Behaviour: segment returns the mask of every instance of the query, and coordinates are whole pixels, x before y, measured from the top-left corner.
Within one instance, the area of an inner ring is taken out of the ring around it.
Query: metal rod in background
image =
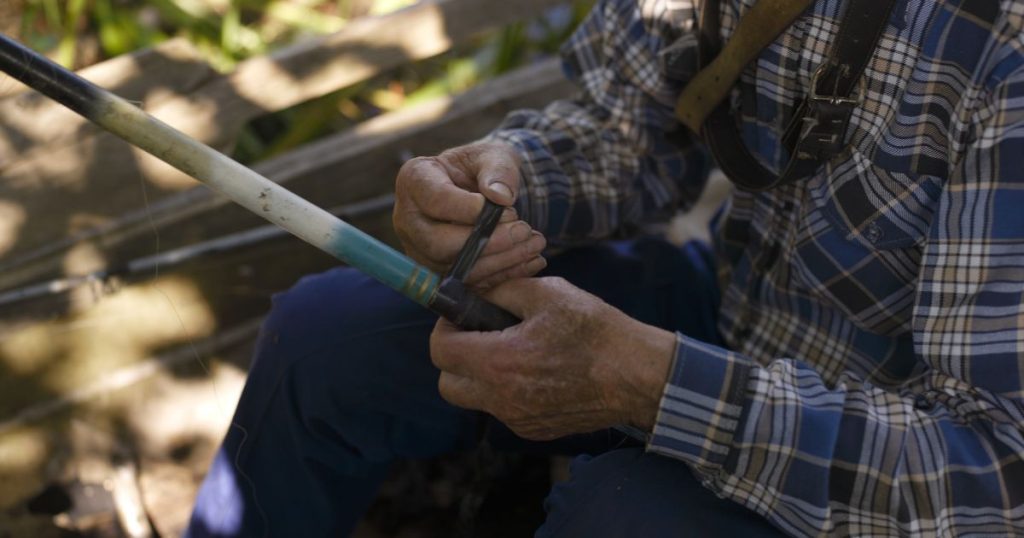
[[[257,173],[155,118],[121,98],[91,83],[0,33],[0,70],[65,106],[121,138],[209,186],[250,211],[277,225],[310,244],[360,270],[418,303],[453,320],[461,320],[462,327],[479,330],[497,330],[515,323],[515,316],[470,294],[448,297],[439,292],[440,277],[388,246]]]
[[[75,275],[52,279],[7,290],[0,291],[0,310],[5,306],[43,297],[64,293],[84,285],[101,285],[105,292],[112,284],[111,279],[130,276],[159,268],[166,269],[209,255],[231,251],[285,236],[288,232],[274,225],[264,225],[257,227],[217,237],[182,247],[130,260],[125,264],[106,268],[82,275]],[[348,219],[359,217],[389,210],[393,207],[394,195],[388,194],[329,209],[331,214]]]

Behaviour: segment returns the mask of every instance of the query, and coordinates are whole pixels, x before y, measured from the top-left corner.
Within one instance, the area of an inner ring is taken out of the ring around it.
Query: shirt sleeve
[[[694,202],[703,188],[710,161],[701,147],[693,142],[674,117],[674,103],[695,62],[694,9],[691,0],[600,0],[563,48],[563,70],[579,89],[575,98],[554,102],[542,110],[522,110],[511,113],[487,139],[505,141],[515,146],[523,157],[521,172],[524,183],[517,200],[517,211],[535,228],[543,232],[553,246],[623,235],[643,222],[667,218],[676,207]]]
[[[761,367],[749,358],[683,336],[648,450],[690,462],[707,485],[721,495],[757,511],[788,532],[803,535],[827,533],[839,526],[850,535],[1024,535],[1024,167],[1024,76],[1016,75],[1000,84],[973,118],[977,131],[963,160],[954,168],[942,194],[923,255],[913,322],[915,354],[928,368],[924,375],[899,391],[885,390],[848,375],[829,387],[812,367],[793,359],[779,359]]]

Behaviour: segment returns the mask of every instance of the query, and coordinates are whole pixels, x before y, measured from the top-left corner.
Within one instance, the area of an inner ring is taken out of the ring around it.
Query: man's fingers
[[[409,240],[426,260],[436,267],[447,268],[453,261],[455,256],[468,236],[470,227],[433,221],[421,216],[412,220],[406,231]]]
[[[529,278],[535,275],[546,267],[547,263],[546,259],[538,255],[526,261],[514,266],[499,271],[493,274],[483,277],[479,280],[471,283],[475,288],[479,289],[488,290],[504,283],[512,280]],[[509,309],[509,311],[521,318],[526,314],[523,312],[519,312]]]
[[[419,158],[408,161],[400,172],[396,185],[397,200],[393,219],[396,230],[409,255],[436,271],[445,271],[463,247],[487,200],[506,206],[498,225],[481,254],[469,283],[486,279],[497,282],[503,279],[533,275],[544,261],[536,259],[545,246],[544,238],[532,231],[527,223],[519,221],[515,209],[509,206],[514,202],[520,184],[518,152],[506,143],[487,142],[451,149],[434,158]]]
[[[477,174],[478,187],[481,193],[496,204],[507,206],[512,205],[516,198],[520,184],[519,161],[513,154],[498,150],[490,150],[478,156],[479,168]]]
[[[487,292],[484,298],[504,308],[521,319],[528,319],[531,313],[544,308],[552,297],[564,296],[571,292],[587,294],[564,279],[559,277],[544,277],[540,278],[516,278],[502,283]]]
[[[396,192],[401,192],[404,197],[412,202],[420,212],[439,221],[455,222],[470,224],[474,222],[482,210],[484,203],[484,198],[481,194],[468,191],[456,185],[450,175],[450,171],[439,160],[428,158],[419,158],[405,165],[400,173],[400,184],[396,186]]]
[[[531,276],[537,272],[526,274],[526,264],[538,258],[546,246],[546,241],[541,234],[533,232],[529,239],[499,252],[481,257],[476,263],[467,280],[468,284],[475,285],[490,281],[495,278],[503,280]],[[523,271],[516,271],[522,266]],[[542,266],[535,269],[540,270]]]
[[[486,411],[486,397],[488,393],[480,383],[472,379],[447,372],[442,372],[439,378],[438,387],[440,395],[451,404],[461,408]]]
[[[421,216],[413,216],[407,222],[405,229],[405,239],[432,264],[439,266],[446,266],[452,263],[471,233],[472,226],[433,221]],[[515,252],[525,249],[535,249],[538,245],[538,241],[528,224],[522,221],[498,224],[476,265],[483,262],[487,257],[507,252]],[[517,262],[525,261],[529,257],[525,257]]]
[[[439,221],[470,225],[476,222],[484,206],[484,198],[481,194],[469,192],[459,188],[446,179],[442,182],[429,181],[421,183],[419,191],[414,197],[414,202],[422,214]]]
[[[450,167],[457,169],[450,174],[456,183],[463,185],[465,180],[471,177],[475,178],[475,188],[490,200],[500,205],[509,206],[514,203],[520,184],[520,175],[519,170],[520,158],[516,149],[506,143],[488,142],[454,148],[443,153],[438,157]]]
[[[514,222],[519,220],[518,213],[514,207],[509,206],[505,208],[499,220],[499,223],[505,223]]]
[[[484,333],[464,331],[442,317],[436,324],[430,338],[430,353],[433,364],[442,371],[464,377],[476,379],[487,379],[487,374],[489,350],[496,344],[493,335],[488,335]]]

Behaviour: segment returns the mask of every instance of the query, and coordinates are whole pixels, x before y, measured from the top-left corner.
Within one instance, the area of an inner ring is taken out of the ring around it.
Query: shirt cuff
[[[675,361],[663,394],[654,430],[647,447],[648,451],[680,459],[702,468],[720,467],[725,463],[738,428],[746,398],[748,380],[754,365],[750,359],[716,346],[677,333],[678,342]]]

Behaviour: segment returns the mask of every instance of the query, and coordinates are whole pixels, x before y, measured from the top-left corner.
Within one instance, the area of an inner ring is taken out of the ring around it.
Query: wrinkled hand
[[[441,318],[429,340],[433,363],[442,370],[439,383],[440,394],[453,405],[491,413],[522,438],[548,440],[571,434],[587,432],[628,424],[650,431],[654,422],[675,347],[675,335],[636,320],[560,278],[517,279],[496,287],[486,297],[520,317],[524,322],[500,332],[464,332]]]
[[[435,157],[422,157],[410,160],[402,168],[396,180],[396,200],[393,215],[394,227],[405,250],[413,259],[439,273],[446,272],[468,237],[484,205],[485,198],[504,206],[512,206],[518,191],[520,182],[519,157],[515,149],[508,144],[489,142],[468,145],[450,149]],[[509,207],[505,212],[486,247],[466,280],[467,284],[478,289],[484,289],[513,278],[532,276],[547,265],[540,253],[546,245],[544,237],[518,218],[514,209]]]

